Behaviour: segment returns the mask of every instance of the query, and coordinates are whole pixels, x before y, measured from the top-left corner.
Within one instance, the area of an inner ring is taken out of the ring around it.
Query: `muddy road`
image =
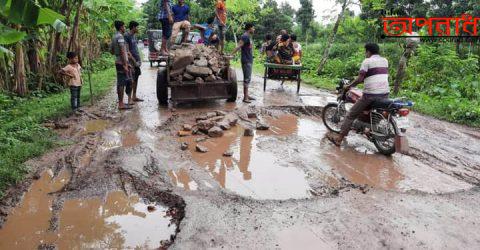
[[[56,130],[66,145],[29,162],[32,172],[25,182],[9,190],[0,207],[0,249],[140,248],[203,249],[413,249],[478,249],[480,245],[480,131],[414,114],[410,117],[414,126],[408,132],[411,149],[407,155],[396,154],[389,158],[377,153],[374,146],[361,136],[351,135],[344,146],[339,149],[331,145],[325,137],[326,130],[320,119],[321,109],[333,95],[305,86],[297,96],[294,86],[270,81],[264,94],[261,77],[254,78],[253,95],[257,100],[250,105],[221,101],[180,105],[174,108],[158,107],[155,92],[156,69],[145,65],[140,79],[139,96],[146,99],[132,110],[120,112],[115,109],[116,98],[114,90],[94,107],[85,108],[85,114],[56,121],[69,127]],[[210,138],[204,135],[187,132],[185,137],[177,135],[185,124],[195,124],[195,118],[216,111],[216,115],[226,115],[239,121],[220,137]],[[255,130],[257,120],[269,124],[270,130]],[[253,129],[253,136],[243,136],[247,129]],[[206,148],[208,152],[197,152],[196,145]],[[182,143],[188,144],[188,148],[181,150]],[[256,118],[248,118],[248,113],[255,114]],[[230,156],[222,156],[228,151]]]

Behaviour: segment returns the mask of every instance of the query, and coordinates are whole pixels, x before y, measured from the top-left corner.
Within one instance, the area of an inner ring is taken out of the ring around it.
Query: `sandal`
[[[138,98],[134,98],[133,101],[136,102],[142,102],[145,100]]]
[[[328,133],[326,137],[327,137],[327,139],[331,141],[335,146],[339,147],[341,146],[341,142],[338,142],[337,137],[339,135],[336,135],[332,133]]]
[[[244,99],[243,102],[246,103],[251,103],[251,101],[249,100]]]

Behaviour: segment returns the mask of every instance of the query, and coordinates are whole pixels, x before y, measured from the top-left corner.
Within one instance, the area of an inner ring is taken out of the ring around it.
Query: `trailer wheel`
[[[168,105],[168,85],[167,72],[166,68],[162,67],[161,66],[158,70],[157,76],[156,89],[157,97],[159,104],[164,105]]]
[[[237,83],[237,79],[235,70],[231,68],[229,68],[229,77],[230,83],[227,88],[228,93],[230,97],[231,98],[227,99],[227,102],[235,102],[237,98],[238,88]]]

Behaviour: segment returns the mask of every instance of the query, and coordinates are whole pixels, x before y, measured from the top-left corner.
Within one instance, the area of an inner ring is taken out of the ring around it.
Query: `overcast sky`
[[[316,15],[316,20],[322,23],[326,23],[333,18],[335,18],[338,13],[340,9],[340,5],[335,5],[335,0],[313,0],[313,4]],[[291,5],[297,10],[300,6],[300,1],[298,0],[276,0],[279,4],[283,2],[287,2]],[[358,6],[353,6],[352,8],[357,14],[361,11],[360,10]],[[147,1],[148,0],[136,0],[136,2],[140,4]]]

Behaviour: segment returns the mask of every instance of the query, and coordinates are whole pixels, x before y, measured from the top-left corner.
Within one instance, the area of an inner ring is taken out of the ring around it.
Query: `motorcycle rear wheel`
[[[372,140],[375,146],[380,153],[384,155],[389,156],[396,152],[395,142],[396,130],[397,130],[395,125],[391,119],[389,122],[389,134],[386,136],[381,136],[383,137],[372,135]]]

